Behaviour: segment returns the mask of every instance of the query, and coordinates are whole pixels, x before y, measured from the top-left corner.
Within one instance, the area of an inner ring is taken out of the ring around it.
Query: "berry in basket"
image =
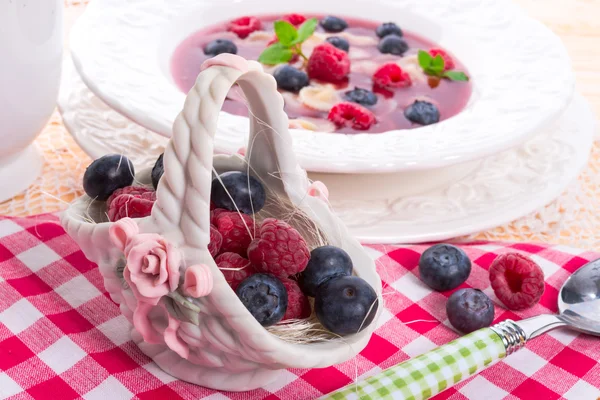
[[[246,214],[253,214],[260,211],[263,207],[266,199],[265,190],[263,186],[256,178],[237,171],[232,171],[221,174],[213,180],[211,190],[211,199],[216,207],[226,209],[232,211],[239,211]]]
[[[115,190],[131,185],[134,179],[135,171],[132,163],[124,156],[115,154],[113,155],[107,155],[100,158],[91,163],[86,170],[83,177],[83,187],[85,192],[90,198],[101,201],[106,201]]]

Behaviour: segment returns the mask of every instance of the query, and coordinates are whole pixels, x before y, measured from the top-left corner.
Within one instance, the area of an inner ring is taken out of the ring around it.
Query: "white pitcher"
[[[8,199],[29,186],[41,171],[42,159],[31,144],[49,119],[55,107],[60,80],[63,40],[63,0],[0,0],[0,201]]]

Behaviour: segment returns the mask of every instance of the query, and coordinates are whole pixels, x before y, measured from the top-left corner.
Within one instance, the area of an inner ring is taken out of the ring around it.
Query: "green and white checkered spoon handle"
[[[395,399],[416,400],[427,399],[456,384],[524,346],[527,340],[549,330],[566,325],[552,315],[544,315],[517,322],[506,320],[490,328],[481,329],[417,357],[385,370],[374,376],[345,387],[321,398],[331,400],[356,400]]]

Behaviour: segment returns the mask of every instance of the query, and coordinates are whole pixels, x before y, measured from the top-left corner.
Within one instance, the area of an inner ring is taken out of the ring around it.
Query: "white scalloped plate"
[[[370,0],[341,1],[306,0],[301,2],[284,2],[277,0],[139,0],[128,2],[120,0],[94,0],[72,30],[71,49],[76,67],[91,90],[112,107],[144,127],[168,137],[175,117],[182,107],[185,96],[174,84],[169,72],[170,57],[177,44],[190,34],[208,24],[245,14],[269,14],[294,11],[301,12],[336,13],[383,21],[393,19],[406,29],[422,35],[451,50],[468,66],[474,87],[473,94],[465,110],[458,115],[440,123],[416,129],[391,131],[378,134],[350,135],[293,130],[294,148],[302,167],[310,171],[350,173],[392,172],[440,167],[476,159],[519,145],[540,129],[553,121],[567,105],[573,92],[574,79],[567,53],[559,39],[540,23],[529,18],[508,0],[483,1],[479,0],[392,0],[375,3]],[[233,153],[245,143],[248,129],[247,118],[221,112],[215,149],[224,152]]]
[[[332,192],[332,206],[354,236],[364,243],[413,243],[447,239],[486,230],[509,222],[528,214],[551,202],[575,179],[587,162],[597,122],[586,101],[578,94],[560,119],[522,146],[487,158],[462,179],[419,195],[396,197],[374,192],[371,199],[356,200],[356,193],[339,191]],[[64,66],[63,82],[58,103],[65,125],[86,153],[95,158],[111,153],[123,153],[130,157],[136,166],[151,166],[162,151],[167,139],[145,129],[117,113],[92,94],[67,60]],[[395,174],[372,175],[372,179],[377,180],[373,185],[383,187],[398,181]],[[342,179],[352,179],[352,176],[336,175]],[[328,179],[337,179],[334,174]]]

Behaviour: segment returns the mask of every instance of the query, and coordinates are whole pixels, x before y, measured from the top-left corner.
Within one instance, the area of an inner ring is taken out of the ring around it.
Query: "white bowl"
[[[368,173],[426,169],[477,159],[516,146],[559,116],[570,100],[574,86],[574,79],[567,53],[559,39],[541,24],[529,18],[508,1],[455,0],[451,2],[431,0],[398,0],[376,3],[366,0],[352,2],[312,0],[300,2],[283,2],[272,0],[150,0],[123,3],[119,0],[97,0],[91,3],[72,31],[71,50],[76,67],[89,88],[113,108],[140,124],[167,137],[171,135],[173,122],[186,97],[175,85],[169,71],[170,58],[175,48],[185,37],[205,26],[240,15],[297,12],[330,13],[382,21],[393,20],[407,30],[424,36],[451,51],[467,65],[473,82],[473,94],[466,108],[458,115],[440,123],[416,129],[352,135],[293,130],[294,148],[302,167],[311,171],[347,173]],[[247,142],[249,119],[221,112],[215,150],[232,154]]]

